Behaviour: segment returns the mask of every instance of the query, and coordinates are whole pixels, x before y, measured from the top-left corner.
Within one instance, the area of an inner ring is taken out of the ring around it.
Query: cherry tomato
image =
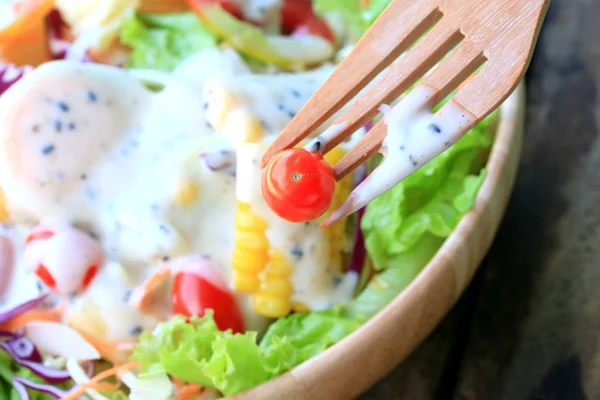
[[[235,333],[243,332],[244,328],[242,316],[235,298],[230,292],[214,284],[207,278],[195,271],[183,270],[175,274],[172,295],[172,300],[174,313],[190,317],[194,315],[203,316],[206,309],[212,309],[214,313],[214,319],[219,329],[223,331],[230,329]]]
[[[310,0],[285,0],[281,11],[282,25],[294,35],[309,34],[322,37],[333,43],[335,42],[335,35],[324,20],[315,14],[312,8],[312,4]]]
[[[320,216],[328,210],[333,198],[336,184],[334,172],[330,165],[326,162],[320,154],[299,148],[285,150],[273,157],[265,169],[262,179],[262,192],[267,204],[275,214],[283,219],[293,222],[304,222],[312,220]]]

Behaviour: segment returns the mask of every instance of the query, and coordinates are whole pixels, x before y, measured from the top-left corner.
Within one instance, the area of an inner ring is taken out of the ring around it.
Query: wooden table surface
[[[446,319],[412,356],[363,396],[362,400],[393,399],[518,400],[522,399],[559,400],[600,399],[600,98],[600,0],[553,0],[527,77],[528,105],[524,150],[514,192],[503,223],[492,248],[471,285]]]

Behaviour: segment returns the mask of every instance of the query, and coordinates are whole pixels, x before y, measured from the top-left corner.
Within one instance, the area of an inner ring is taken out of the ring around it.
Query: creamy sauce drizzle
[[[189,255],[206,255],[220,265],[224,280],[230,284],[236,201],[247,197],[269,223],[268,238],[272,245],[287,254],[303,255],[290,258],[294,266],[292,298],[316,310],[351,299],[357,276],[343,274],[329,264],[328,243],[316,224],[289,224],[270,213],[260,193],[261,170],[256,162],[274,137],[293,117],[333,70],[332,65],[299,74],[254,75],[232,51],[209,50],[192,57],[172,74],[137,71],[126,72],[113,67],[64,61],[45,64],[28,75],[0,98],[0,184],[5,194],[7,208],[16,225],[4,228],[14,244],[17,258],[8,291],[2,299],[4,308],[35,296],[41,292],[34,275],[24,267],[22,257],[24,237],[32,226],[49,217],[71,221],[97,238],[107,253],[107,260],[97,278],[83,295],[72,299],[66,318],[73,325],[112,340],[128,340],[159,322],[153,317],[142,313],[129,304],[130,292],[161,265]],[[238,295],[248,329],[263,330],[268,321],[255,313],[248,296]],[[176,200],[181,183],[193,184],[197,189],[196,199],[184,205]],[[257,129],[265,136],[255,147],[243,145],[239,132],[253,133],[249,126]],[[159,87],[159,91],[148,90],[142,82]]]
[[[327,218],[326,223],[329,224],[364,207],[372,200],[383,194],[458,140],[474,120],[473,116],[453,101],[449,102],[434,114],[431,110],[434,105],[430,100],[435,96],[435,91],[428,87],[420,85],[415,88],[393,108],[384,106],[379,109],[385,114],[384,121],[387,126],[387,135],[382,145],[382,152],[385,157],[383,161],[350,195],[345,203]]]

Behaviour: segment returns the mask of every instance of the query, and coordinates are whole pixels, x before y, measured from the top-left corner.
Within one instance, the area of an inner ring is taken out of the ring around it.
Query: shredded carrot
[[[0,324],[0,330],[5,330],[12,331],[22,327],[26,324],[30,322],[37,321],[41,321],[60,322],[61,317],[64,307],[58,307],[53,309],[48,310],[38,309],[34,309],[26,312],[12,319]]]
[[[159,268],[138,288],[136,290],[132,296],[131,301],[134,306],[142,311],[148,308],[151,297],[154,291],[158,289],[171,275],[170,267],[164,266]]]
[[[182,388],[178,389],[178,394],[176,398],[178,400],[189,400],[193,399],[194,395],[202,391],[202,389],[203,389],[201,385],[193,384],[187,384],[189,385],[184,385]]]
[[[120,353],[126,353],[130,351],[135,343],[115,341],[110,341],[106,340],[90,335],[85,334],[80,332],[87,342],[91,344],[103,357],[115,365],[121,364],[120,358]]]
[[[64,397],[60,400],[76,400],[88,390],[92,389],[106,391],[116,391],[121,386],[117,385],[105,384],[100,384],[100,382],[110,377],[115,376],[118,378],[118,373],[134,369],[139,367],[139,362],[132,362],[130,363],[108,369],[98,374],[88,382],[80,385],[70,391],[67,396]],[[102,385],[102,389],[98,389],[99,385]]]

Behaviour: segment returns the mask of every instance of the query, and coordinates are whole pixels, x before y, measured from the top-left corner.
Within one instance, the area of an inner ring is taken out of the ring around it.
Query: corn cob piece
[[[252,210],[251,206],[245,203],[238,202],[238,206],[235,219],[234,249],[232,254],[233,280],[233,285],[236,290],[240,292],[253,293],[260,289],[260,282],[259,275],[266,267],[268,260],[269,241],[266,236],[266,232],[267,226],[263,219]]]
[[[346,230],[347,218],[344,218],[326,229],[326,234],[329,240],[330,246],[330,265],[335,269],[341,269],[342,265],[342,252],[346,238]],[[347,175],[342,181],[337,182],[333,200],[328,212],[330,212],[340,207],[349,195],[352,189],[352,175]],[[336,164],[345,154],[344,150],[338,146],[324,156],[325,160],[332,166]]]
[[[234,289],[239,292],[254,293],[260,289],[260,279],[259,274],[266,268],[268,261],[269,241],[266,235],[267,223],[253,210],[251,205],[246,202],[238,200],[235,221],[234,248],[232,255],[233,281]],[[262,132],[251,119],[245,119],[239,128],[242,132],[241,143],[257,143],[262,137]],[[243,174],[238,174],[238,179],[244,180]],[[240,168],[246,168],[243,164]]]
[[[290,299],[293,289],[290,279],[293,271],[293,268],[289,260],[278,250],[271,248],[268,253],[269,258],[269,262],[263,275],[263,280],[261,284],[260,289],[253,297],[255,311],[261,315],[272,318],[277,318],[285,316],[291,312],[292,308],[292,304]]]

